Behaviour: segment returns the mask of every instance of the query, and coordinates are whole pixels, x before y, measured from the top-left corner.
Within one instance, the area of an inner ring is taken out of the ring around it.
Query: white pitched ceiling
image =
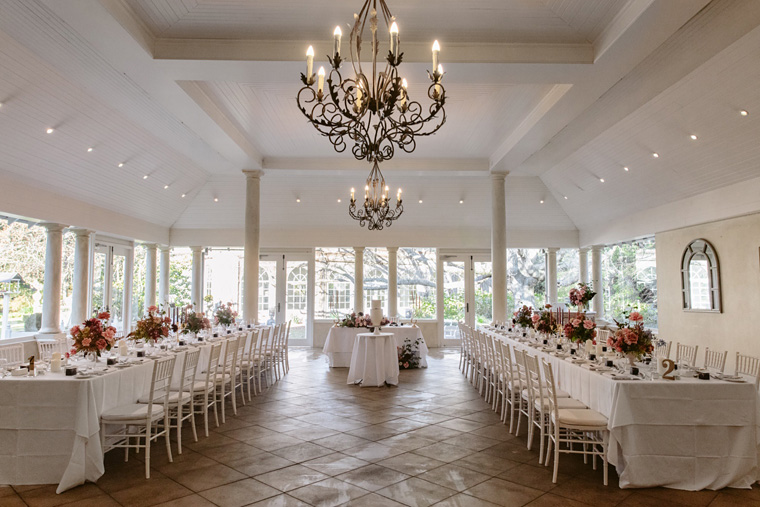
[[[404,35],[404,25],[423,27],[404,37],[408,40],[425,41],[437,38],[451,42],[529,42],[582,43],[593,42],[621,9],[627,4],[628,0],[441,0],[435,2],[406,0],[389,3],[389,7],[397,19]],[[351,14],[359,10],[362,4],[359,0],[316,1],[312,0],[226,0],[124,0],[138,13],[155,36],[165,38],[214,39],[319,39],[330,35],[334,26],[352,22]]]

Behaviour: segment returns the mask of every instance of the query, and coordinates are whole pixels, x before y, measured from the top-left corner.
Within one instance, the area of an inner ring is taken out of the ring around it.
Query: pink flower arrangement
[[[522,327],[526,327],[533,326],[534,322],[532,321],[532,317],[534,313],[533,308],[526,305],[523,305],[521,308],[514,312],[513,317],[513,323]]]
[[[569,297],[570,302],[573,306],[582,307],[586,307],[596,294],[587,283],[582,282],[578,284],[578,288],[574,288],[570,290]]]
[[[200,314],[190,310],[186,315],[183,325],[182,334],[193,333],[198,333],[205,329],[210,329],[211,325],[209,319]]]
[[[566,324],[563,329],[563,335],[573,342],[584,342],[587,340],[592,340],[597,336],[596,328],[596,324],[593,320],[586,318],[585,314],[582,314]]]
[[[215,321],[216,324],[220,324],[224,326],[229,326],[235,323],[236,317],[238,316],[238,312],[233,310],[233,303],[229,302],[225,305],[220,303],[214,315]]]
[[[553,334],[558,331],[558,324],[551,311],[551,305],[547,304],[544,311],[542,311],[540,315],[534,314],[532,318],[534,323],[534,327],[539,333]]]
[[[336,327],[365,328],[374,327],[370,316],[366,315],[362,312],[352,312],[351,314],[347,314],[341,321],[336,321]],[[384,326],[390,323],[390,320],[384,316],[381,322],[381,326]]]
[[[107,324],[110,317],[110,312],[98,312],[95,317],[87,320],[81,325],[75,325],[69,331],[74,343],[69,355],[75,354],[79,352],[92,353],[96,353],[99,357],[102,351],[106,351],[111,349],[115,342],[116,328]]]
[[[611,347],[618,352],[627,355],[633,355],[638,358],[645,354],[650,354],[654,349],[652,332],[644,328],[643,317],[639,311],[632,311],[624,314],[626,322],[622,323],[615,321],[619,329],[607,341],[607,345]]]
[[[144,319],[137,321],[136,329],[128,335],[128,338],[136,341],[142,340],[155,343],[160,339],[169,335],[169,331],[171,323],[171,318],[164,316],[164,312],[160,312],[157,306],[149,306],[147,315]]]

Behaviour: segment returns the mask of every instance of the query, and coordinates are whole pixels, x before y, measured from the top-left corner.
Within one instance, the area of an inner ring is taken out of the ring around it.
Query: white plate
[[[126,368],[132,366],[132,364],[130,363],[120,363],[115,365],[113,365],[117,368]]]
[[[90,374],[78,374],[74,377],[77,379],[89,379],[94,377],[94,375]]]
[[[740,383],[746,383],[747,381],[746,379],[742,378],[729,378],[723,377],[725,378],[721,379],[729,382]]]

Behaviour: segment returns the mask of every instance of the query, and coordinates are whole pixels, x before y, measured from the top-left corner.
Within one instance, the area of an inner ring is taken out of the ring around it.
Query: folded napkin
[[[12,376],[25,376],[29,373],[27,368],[18,368],[11,371]]]

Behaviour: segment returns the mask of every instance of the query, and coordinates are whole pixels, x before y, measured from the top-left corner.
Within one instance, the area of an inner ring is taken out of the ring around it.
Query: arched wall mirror
[[[720,278],[718,258],[714,248],[706,239],[696,239],[690,243],[684,252],[682,259],[682,301],[684,310],[706,312],[721,312]]]

